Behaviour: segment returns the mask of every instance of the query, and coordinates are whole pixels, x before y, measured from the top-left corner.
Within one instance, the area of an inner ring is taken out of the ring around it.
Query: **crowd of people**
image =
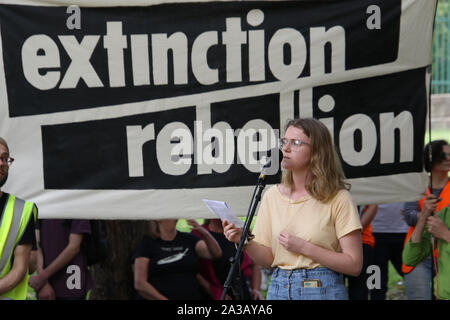
[[[218,299],[264,299],[261,289],[262,270],[270,270],[271,276],[266,298],[272,300],[368,300],[385,300],[388,286],[388,260],[404,279],[405,291],[408,299],[450,299],[450,185],[448,174],[450,167],[450,145],[444,140],[433,141],[424,148],[424,167],[431,174],[430,185],[423,198],[416,202],[381,204],[372,204],[356,207],[349,192],[350,186],[346,181],[329,131],[321,122],[313,119],[296,119],[288,122],[280,142],[282,174],[281,182],[268,188],[264,194],[252,232],[245,235],[244,250],[240,257],[240,263],[232,284],[224,294],[224,286],[230,267],[230,258],[235,256],[242,229],[227,221],[211,219],[200,225],[194,220],[187,220],[193,232],[181,232],[176,229],[177,219],[150,221],[149,231],[136,248],[131,262],[137,299],[171,300]],[[38,299],[83,300],[94,285],[82,246],[83,238],[91,232],[89,220],[38,219],[38,206],[0,190],[0,299],[25,299],[29,285],[35,290]],[[0,137],[0,189],[7,180],[9,169],[14,160],[10,155],[7,142]],[[380,269],[380,285],[369,289],[367,268],[374,265]]]

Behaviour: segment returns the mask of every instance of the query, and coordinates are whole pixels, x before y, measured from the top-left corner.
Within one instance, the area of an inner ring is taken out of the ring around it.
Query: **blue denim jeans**
[[[432,259],[431,255],[421,262],[409,273],[404,275],[404,280],[405,292],[408,300],[432,300],[432,289],[431,285],[432,277],[432,268],[433,264]]]
[[[311,269],[284,270],[277,267],[273,272],[267,295],[267,300],[348,300],[343,275],[324,267],[320,267]],[[302,287],[302,280],[313,280],[315,279],[319,279],[321,283],[321,287]]]

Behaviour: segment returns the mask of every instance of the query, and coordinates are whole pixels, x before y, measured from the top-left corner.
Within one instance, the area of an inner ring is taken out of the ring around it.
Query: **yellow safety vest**
[[[11,269],[12,265],[12,257],[15,249],[22,237],[32,214],[36,215],[36,210],[33,203],[19,199],[12,195],[9,195],[0,222],[0,278],[5,276]],[[23,280],[14,288],[8,292],[0,294],[0,299],[3,298],[17,300],[22,300],[26,299],[28,286],[28,280],[29,276],[27,272]],[[35,215],[33,219],[37,219]]]

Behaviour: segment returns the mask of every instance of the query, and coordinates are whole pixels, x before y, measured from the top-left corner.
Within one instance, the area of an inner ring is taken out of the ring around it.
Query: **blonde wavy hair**
[[[292,126],[301,129],[310,140],[310,150],[311,156],[309,166],[309,170],[310,176],[307,176],[306,191],[316,199],[323,202],[328,202],[342,189],[350,190],[350,184],[345,181],[345,176],[342,169],[341,163],[336,151],[330,134],[326,126],[321,122],[312,118],[299,119],[289,120],[286,125],[285,131]],[[290,189],[293,187],[293,182],[292,171],[288,170],[283,170],[281,183]]]

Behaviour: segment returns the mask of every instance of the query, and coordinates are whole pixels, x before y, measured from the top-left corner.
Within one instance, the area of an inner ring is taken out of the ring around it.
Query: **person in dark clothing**
[[[187,222],[192,226],[203,236],[203,240],[192,234],[176,230],[177,219],[165,219],[156,221],[150,221],[150,236],[145,236],[138,246],[134,258],[134,286],[138,294],[138,299],[161,300],[199,300],[203,298],[197,278],[199,266],[199,258],[216,259],[223,254],[217,242],[206,229],[200,226],[193,219]]]
[[[379,204],[376,215],[372,222],[372,230],[375,241],[373,264],[380,268],[380,288],[374,287],[370,292],[371,300],[385,300],[388,288],[389,260],[400,276],[403,276],[402,269],[402,256],[403,244],[408,228],[402,213],[404,202],[396,202],[398,203]]]
[[[361,223],[363,227],[362,235],[363,253],[363,264],[362,271],[359,276],[355,277],[351,276],[345,276],[348,280],[348,295],[350,300],[369,300],[369,290],[367,282],[369,276],[366,271],[369,266],[373,264],[375,240],[372,234],[372,228],[371,223],[377,212],[379,206],[371,204],[363,207],[360,211]]]
[[[214,300],[218,300],[222,296],[223,286],[227,278],[231,264],[229,259],[235,256],[236,252],[236,246],[232,243],[228,241],[223,233],[222,223],[220,219],[206,219],[204,226],[218,242],[222,250],[222,257],[213,261],[201,259],[200,277],[203,278],[201,282],[204,289]],[[241,266],[240,283],[240,288],[242,288],[242,298],[246,300],[262,300],[263,297],[260,291],[261,281],[261,267],[255,264],[245,252],[242,253],[240,265]],[[227,294],[230,299],[236,299],[232,290],[228,290]],[[192,232],[200,237],[201,235],[195,231]]]
[[[38,241],[37,260],[37,268],[38,274],[30,278],[29,283],[36,290],[38,299],[43,300],[85,300],[87,295],[88,291],[94,287],[94,283],[87,266],[85,252],[81,250],[82,246],[83,237],[91,232],[90,224],[89,220],[73,219],[75,220],[53,219],[38,220],[36,228],[36,237]]]

